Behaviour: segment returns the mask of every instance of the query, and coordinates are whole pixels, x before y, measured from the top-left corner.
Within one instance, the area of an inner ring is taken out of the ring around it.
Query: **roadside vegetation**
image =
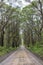
[[[29,50],[35,54],[39,57],[39,55],[41,59],[42,58],[43,60],[43,46],[39,46],[37,43],[37,45],[31,46],[27,48]]]
[[[2,47],[0,45],[0,57],[7,54],[8,53],[16,50],[18,48],[16,47],[12,48],[11,46],[10,48]]]

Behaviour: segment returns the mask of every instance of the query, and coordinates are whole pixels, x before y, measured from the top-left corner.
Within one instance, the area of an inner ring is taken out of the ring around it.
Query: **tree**
[[[33,46],[34,44],[34,43],[38,41],[39,43],[42,39],[42,35],[41,37],[42,33],[41,31],[43,30],[41,30],[42,26],[42,18],[41,20],[42,15],[40,13],[42,12],[39,13],[40,10],[37,10],[36,5],[37,7],[39,2],[40,5],[39,0],[38,3],[36,2],[38,1],[33,1],[32,3],[24,8],[23,9],[22,11],[24,15],[23,16],[25,20],[24,22],[28,23],[26,25],[25,32],[24,30],[25,34],[27,34],[27,36],[29,36],[28,42],[28,43],[29,45],[29,41],[30,39]],[[24,36],[25,40],[23,41],[27,41],[26,40],[26,35],[24,35],[25,37]],[[28,34],[30,31],[30,36]],[[34,2],[34,6],[33,4]],[[39,8],[40,8],[40,7],[39,6]],[[42,10],[43,10],[43,9],[42,8]],[[40,15],[40,16],[39,17],[39,15]],[[24,24],[25,26],[25,23]],[[27,30],[29,31],[26,31]],[[28,38],[28,37],[27,37],[27,38]],[[27,42],[26,42],[26,43],[27,43]]]

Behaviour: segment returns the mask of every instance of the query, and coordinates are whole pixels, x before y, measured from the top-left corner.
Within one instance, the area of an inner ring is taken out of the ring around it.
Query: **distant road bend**
[[[1,61],[0,65],[43,65],[43,62],[34,55],[24,47],[20,47],[20,49],[19,49],[12,54],[2,62]]]

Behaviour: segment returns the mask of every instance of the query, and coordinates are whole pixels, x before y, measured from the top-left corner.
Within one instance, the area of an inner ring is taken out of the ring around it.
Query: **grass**
[[[41,46],[38,44],[36,44],[36,45],[28,47],[28,50],[29,48],[32,52],[37,54],[41,56],[39,57],[43,57],[43,46]]]
[[[1,47],[0,45],[0,56],[2,56],[14,50],[16,50],[16,46],[15,48],[9,47],[11,48]]]

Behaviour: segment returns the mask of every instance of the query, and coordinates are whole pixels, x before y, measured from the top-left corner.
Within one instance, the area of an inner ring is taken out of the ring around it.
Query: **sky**
[[[28,5],[29,3],[28,1],[30,1],[30,0],[4,0],[4,1],[6,4],[9,4],[10,3],[13,7],[17,7],[17,6],[19,7],[22,8]],[[31,0],[32,1],[32,0]],[[9,2],[8,2],[9,1]]]

